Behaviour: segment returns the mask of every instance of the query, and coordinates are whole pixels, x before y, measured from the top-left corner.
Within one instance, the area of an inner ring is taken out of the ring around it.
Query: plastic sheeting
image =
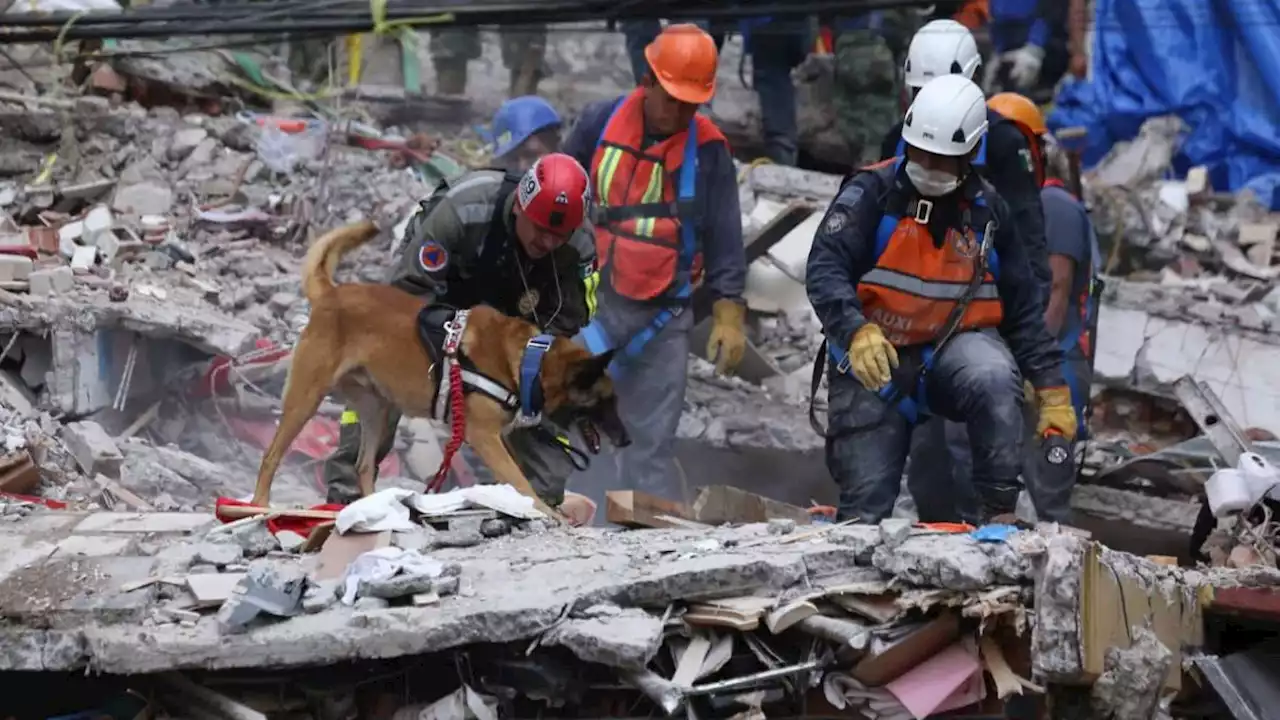
[[[1183,117],[1190,129],[1173,166],[1180,175],[1195,165],[1207,165],[1215,189],[1236,191],[1249,188],[1274,209],[1280,209],[1280,1],[1268,0],[1095,0],[1096,26],[1090,82],[1071,82],[1061,90],[1048,123],[1052,129],[1073,126],[1088,127],[1088,144],[1083,158],[1086,165],[1094,165],[1115,143],[1133,138],[1145,119],[1173,113]]]

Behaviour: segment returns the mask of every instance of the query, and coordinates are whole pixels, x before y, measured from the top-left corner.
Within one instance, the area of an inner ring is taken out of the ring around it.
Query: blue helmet
[[[518,147],[531,135],[547,129],[558,128],[562,122],[561,118],[554,108],[543,98],[536,96],[522,96],[505,101],[495,115],[491,127],[494,156],[499,157],[507,154]]]

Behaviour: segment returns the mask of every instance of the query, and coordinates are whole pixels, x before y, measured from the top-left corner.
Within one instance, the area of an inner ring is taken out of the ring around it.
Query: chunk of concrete
[[[34,265],[33,260],[29,257],[18,255],[0,255],[0,281],[6,282],[23,281],[28,280]]]
[[[241,547],[247,557],[253,558],[260,557],[280,548],[280,543],[263,522],[255,522],[246,525],[234,528],[228,531],[231,539]]]
[[[112,234],[114,219],[110,209],[105,205],[100,204],[93,207],[85,217],[83,221],[84,234],[83,239],[86,244],[98,246],[103,236]]]
[[[218,627],[223,634],[233,634],[245,631],[251,622],[263,614],[278,617],[291,617],[302,612],[302,599],[306,586],[306,575],[297,563],[281,564],[262,562],[253,564],[238,584],[232,595],[223,603],[217,615]]]
[[[119,478],[122,464],[124,459],[114,441],[98,423],[90,421],[81,421],[63,425],[62,439],[84,473],[90,476],[102,474],[112,478]]]
[[[96,246],[90,245],[81,245],[76,247],[71,260],[71,268],[74,273],[84,274],[89,272],[97,261],[97,250]]]
[[[31,272],[28,278],[28,293],[34,296],[41,297],[70,292],[74,287],[74,271],[66,265],[52,268],[38,270]],[[73,247],[71,254],[75,252]]]
[[[661,619],[641,609],[631,608],[612,614],[589,612],[592,617],[571,619],[549,630],[543,637],[543,644],[558,645],[568,649],[581,660],[628,670],[643,670],[656,654],[663,638],[663,624]]]
[[[172,142],[167,152],[169,159],[177,161],[183,160],[195,150],[208,136],[208,132],[203,128],[193,127],[179,130],[174,134]]]
[[[218,542],[206,541],[197,546],[194,561],[198,563],[203,563],[223,567],[239,562],[243,558],[244,552],[241,546],[228,540],[224,542]]]
[[[173,201],[173,192],[170,187],[162,183],[154,181],[144,181],[118,189],[112,203],[112,207],[116,212],[137,215],[145,215],[168,214]]]

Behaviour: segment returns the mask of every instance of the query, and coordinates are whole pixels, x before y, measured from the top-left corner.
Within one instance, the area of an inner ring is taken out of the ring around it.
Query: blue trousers
[[[969,448],[972,455],[972,484],[980,501],[983,518],[1014,511],[1019,491],[1024,429],[1022,379],[1005,344],[992,333],[970,332],[957,335],[937,356],[924,388],[932,414],[969,426]],[[873,523],[890,516],[899,491],[915,428],[899,413],[849,375],[832,369],[829,376],[830,437],[826,444],[826,463],[840,490],[838,517]],[[945,462],[945,446],[935,446],[926,452]]]

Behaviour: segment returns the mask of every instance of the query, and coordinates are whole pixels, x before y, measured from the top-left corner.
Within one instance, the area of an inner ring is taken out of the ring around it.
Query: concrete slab
[[[150,587],[123,593],[127,585],[150,577],[156,561],[151,557],[56,557],[15,570],[0,583],[0,616],[42,628],[75,629],[89,622],[128,623],[142,621],[144,611],[153,603],[153,591]]]
[[[73,535],[58,542],[55,557],[73,556],[96,557],[123,555],[127,554],[133,550],[137,543],[137,538],[123,534],[118,536],[100,535]]]
[[[105,512],[89,515],[75,527],[74,532],[78,534],[107,533],[141,533],[190,534],[217,525],[217,520],[209,515],[190,513],[126,513]]]

